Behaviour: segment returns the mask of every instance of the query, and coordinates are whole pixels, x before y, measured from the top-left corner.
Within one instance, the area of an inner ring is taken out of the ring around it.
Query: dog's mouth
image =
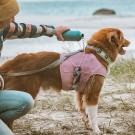
[[[120,56],[121,55],[124,55],[126,53],[126,49],[125,51],[124,47],[121,47],[119,51]]]
[[[123,55],[127,52],[126,51],[124,48],[128,47],[130,43],[128,40],[124,40],[124,41],[119,51],[120,56],[121,55]]]
[[[124,45],[120,48],[119,53],[120,55],[124,55],[126,52],[125,48],[129,46],[127,44],[126,46]]]

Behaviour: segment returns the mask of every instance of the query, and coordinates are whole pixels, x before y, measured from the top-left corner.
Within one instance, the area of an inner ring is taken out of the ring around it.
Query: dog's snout
[[[128,46],[130,43],[131,42],[127,40],[128,44],[127,42]]]
[[[125,39],[124,42],[124,46],[128,46],[130,43],[130,41]]]

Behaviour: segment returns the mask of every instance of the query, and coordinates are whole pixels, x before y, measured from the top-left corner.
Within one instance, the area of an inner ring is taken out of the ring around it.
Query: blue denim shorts
[[[0,135],[8,135],[13,134],[4,123],[7,123],[16,119],[24,115],[30,111],[33,107],[34,105],[34,101],[30,94],[29,94],[25,92],[15,91],[7,90],[4,90],[0,91]]]

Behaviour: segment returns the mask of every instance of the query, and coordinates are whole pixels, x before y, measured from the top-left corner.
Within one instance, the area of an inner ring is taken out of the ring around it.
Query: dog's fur
[[[5,83],[4,89],[9,90],[13,90],[24,91],[30,93],[34,99],[36,97],[39,91],[39,90],[41,86],[44,90],[52,88],[54,89],[58,92],[60,92],[62,87],[61,79],[59,66],[57,66],[57,67],[45,70],[45,71],[30,75],[25,76],[13,77],[3,76]],[[100,75],[95,75],[91,77],[90,77],[86,83],[86,86],[83,92],[76,92],[76,98],[78,111],[81,112],[82,115],[84,119],[86,126],[88,126],[87,121],[87,115],[90,122],[91,120],[91,125],[93,130],[95,133],[99,133],[100,131],[98,127],[97,112],[100,92],[104,82],[104,77]],[[38,69],[42,68],[50,64],[56,60],[59,59],[60,55],[59,53],[51,52],[39,52],[37,53],[23,54],[19,55],[12,60],[10,60],[1,66],[0,71],[0,73],[7,72],[19,72],[31,70]],[[93,46],[100,48],[106,52],[110,57],[113,63],[115,61],[118,54],[124,55],[125,51],[122,47],[126,47],[129,45],[129,41],[124,38],[122,33],[120,30],[112,28],[107,28],[99,31],[92,36],[90,40],[88,40],[87,44]],[[109,68],[109,64],[105,61],[97,54],[95,50],[89,48],[85,48],[85,53],[93,53],[102,64],[107,68]]]

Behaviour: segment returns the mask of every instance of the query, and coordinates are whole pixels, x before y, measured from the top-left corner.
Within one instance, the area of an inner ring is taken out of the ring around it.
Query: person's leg
[[[34,106],[34,102],[33,99],[30,94],[26,93],[27,92],[14,91],[2,90],[4,91],[0,91],[0,118],[4,123],[8,123],[13,121],[18,118],[24,115],[29,112],[32,107]],[[1,135],[1,130],[0,133]]]
[[[8,128],[6,124],[0,119],[0,135],[14,135],[12,131]]]

